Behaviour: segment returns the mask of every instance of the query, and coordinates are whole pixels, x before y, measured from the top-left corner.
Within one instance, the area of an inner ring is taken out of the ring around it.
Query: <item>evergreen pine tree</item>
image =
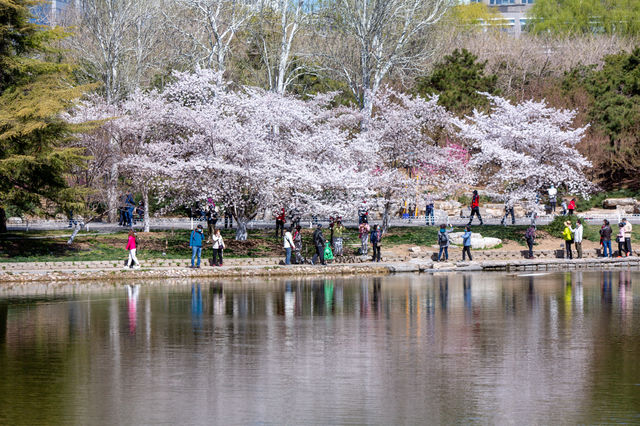
[[[38,212],[44,200],[52,200],[67,208],[74,204],[75,194],[66,184],[65,174],[71,166],[82,163],[85,159],[79,149],[69,147],[69,142],[77,132],[83,130],[84,126],[71,125],[61,118],[61,113],[73,104],[86,88],[74,86],[71,66],[46,59],[57,55],[51,47],[51,42],[62,36],[60,31],[44,28],[30,21],[31,15],[29,10],[36,2],[28,0],[0,0],[0,232],[6,232],[6,209],[10,207],[17,212]]]

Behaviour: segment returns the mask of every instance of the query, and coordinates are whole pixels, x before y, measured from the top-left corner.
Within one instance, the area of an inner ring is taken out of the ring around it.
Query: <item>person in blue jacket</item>
[[[469,258],[470,262],[472,260],[471,249],[471,237],[472,233],[470,227],[471,226],[465,226],[465,231],[462,237],[463,241],[463,245],[462,258],[463,262],[465,259],[465,254],[467,254]]]
[[[196,229],[192,231],[190,238],[190,247],[192,250],[191,264],[191,268],[200,268],[201,256],[202,247],[204,240],[203,226],[199,224]],[[197,256],[197,265],[195,260]]]

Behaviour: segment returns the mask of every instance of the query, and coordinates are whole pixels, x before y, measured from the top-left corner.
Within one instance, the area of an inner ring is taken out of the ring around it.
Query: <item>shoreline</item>
[[[505,260],[491,260],[468,262],[435,262],[419,258],[402,261],[375,263],[371,262],[330,264],[326,266],[310,265],[246,264],[217,267],[205,266],[199,269],[169,266],[167,267],[155,266],[138,269],[125,269],[114,267],[112,262],[106,262],[110,266],[94,264],[98,262],[57,262],[30,263],[28,269],[14,267],[18,264],[6,264],[0,274],[0,282],[5,283],[36,282],[50,281],[48,282],[116,280],[220,278],[265,277],[346,276],[361,275],[383,275],[399,273],[475,272],[488,271],[540,271],[587,270],[617,268],[640,268],[640,257],[633,256],[622,258],[544,259],[522,260],[515,259]]]

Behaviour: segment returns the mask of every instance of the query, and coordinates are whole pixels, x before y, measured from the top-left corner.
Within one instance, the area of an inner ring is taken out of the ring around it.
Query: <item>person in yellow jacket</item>
[[[573,237],[571,225],[572,225],[570,221],[566,221],[565,223],[565,227],[563,231],[562,236],[565,242],[565,258],[572,259],[572,252],[571,247],[573,243]]]

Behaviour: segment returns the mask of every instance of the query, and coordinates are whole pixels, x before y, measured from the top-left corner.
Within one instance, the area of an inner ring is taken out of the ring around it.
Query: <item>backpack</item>
[[[448,236],[447,238],[446,232],[439,232],[438,235],[438,241],[439,245],[446,245],[448,241]]]

